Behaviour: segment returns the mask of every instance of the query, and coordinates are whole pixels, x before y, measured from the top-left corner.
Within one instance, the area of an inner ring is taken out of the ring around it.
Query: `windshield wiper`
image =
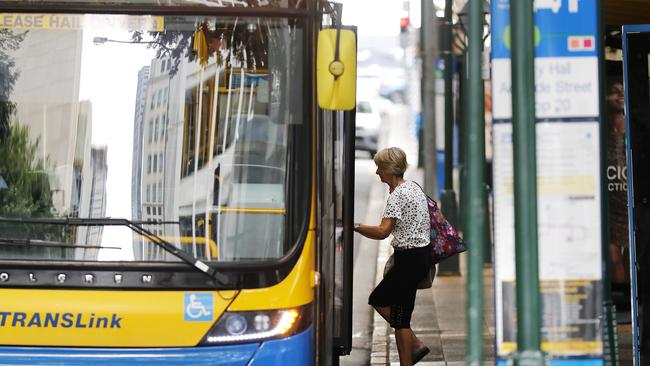
[[[125,219],[117,218],[16,218],[0,217],[0,222],[23,224],[43,224],[58,225],[81,226],[125,226],[137,233],[144,236],[151,241],[179,259],[206,274],[212,279],[223,285],[224,281],[219,274],[213,267],[201,260],[188,253],[181,250],[172,244],[160,237],[139,225],[140,223],[149,224],[157,224],[162,222],[136,222]]]

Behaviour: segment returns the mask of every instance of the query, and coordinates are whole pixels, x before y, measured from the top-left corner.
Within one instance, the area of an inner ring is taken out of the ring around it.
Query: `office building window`
[[[149,120],[148,131],[148,141],[150,144],[153,140],[153,123],[154,123],[153,119],[151,119]]]
[[[154,131],[153,142],[157,142],[158,140],[158,130],[159,118],[157,117],[156,116],[153,126]]]
[[[166,129],[165,120],[165,115],[162,115],[160,118],[159,126],[160,134],[160,140],[163,141],[164,139],[165,127]]]

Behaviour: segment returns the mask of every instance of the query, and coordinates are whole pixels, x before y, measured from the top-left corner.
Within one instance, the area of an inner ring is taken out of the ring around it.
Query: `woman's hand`
[[[388,237],[392,233],[396,220],[395,218],[383,218],[381,222],[378,226],[365,225],[361,224],[354,224],[354,230],[360,234],[371,239],[382,240]]]

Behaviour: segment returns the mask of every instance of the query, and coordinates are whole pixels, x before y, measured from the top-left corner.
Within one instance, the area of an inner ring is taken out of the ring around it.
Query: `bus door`
[[[623,26],[623,55],[624,87],[626,118],[627,172],[630,259],[631,267],[630,273],[632,292],[632,315],[635,365],[642,365],[650,363],[650,282],[648,278],[650,274],[650,78],[649,66],[650,52],[650,25]]]
[[[320,276],[320,284],[318,298],[318,325],[317,336],[319,364],[327,365],[338,364],[339,356],[349,354],[351,350],[352,312],[353,220],[354,164],[354,137],[355,130],[354,121],[355,111],[322,111],[320,123],[319,160],[319,171],[320,219],[318,264]]]

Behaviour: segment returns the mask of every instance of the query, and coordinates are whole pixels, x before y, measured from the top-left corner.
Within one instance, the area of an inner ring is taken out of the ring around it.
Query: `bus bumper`
[[[224,346],[178,348],[75,348],[47,347],[0,347],[0,364],[21,365],[110,365],[114,366],[131,365],[225,365],[231,366],[242,365],[258,366],[263,365],[310,365],[312,361],[312,326],[295,336],[259,343]]]

